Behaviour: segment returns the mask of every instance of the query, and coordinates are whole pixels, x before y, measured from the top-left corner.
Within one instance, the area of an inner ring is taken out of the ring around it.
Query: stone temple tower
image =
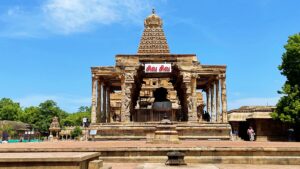
[[[163,26],[163,22],[161,18],[157,15],[156,14],[154,9],[153,8],[152,13],[152,14],[147,17],[144,22],[144,26],[145,26],[144,30],[139,46],[137,54],[170,54],[170,52],[165,35],[162,26]]]

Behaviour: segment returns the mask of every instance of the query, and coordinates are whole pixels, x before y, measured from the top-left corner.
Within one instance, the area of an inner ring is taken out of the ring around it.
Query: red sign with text
[[[171,68],[171,64],[145,64],[145,73],[170,73],[172,71]]]

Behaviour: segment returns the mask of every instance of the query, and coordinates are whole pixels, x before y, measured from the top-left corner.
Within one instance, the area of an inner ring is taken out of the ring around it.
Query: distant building
[[[286,125],[281,122],[277,120],[272,119],[270,115],[270,113],[274,112],[275,107],[273,106],[243,106],[238,109],[236,109],[228,111],[228,120],[232,127],[232,130],[233,134],[237,134],[240,139],[244,140],[248,140],[247,130],[249,126],[252,126],[256,134],[256,140],[259,141],[283,141],[288,139],[287,132],[288,129]]]

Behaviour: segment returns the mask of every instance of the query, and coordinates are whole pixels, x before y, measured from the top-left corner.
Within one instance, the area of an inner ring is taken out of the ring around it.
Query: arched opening
[[[177,65],[173,65],[172,68],[172,72],[167,74],[166,73],[156,74],[146,74],[144,71],[144,66],[140,66],[135,76],[134,77],[134,82],[132,85],[131,91],[130,120],[137,122],[143,122],[158,121],[162,120],[166,112],[162,111],[154,110],[153,106],[155,102],[165,102],[169,101],[171,103],[163,103],[166,105],[171,104],[171,109],[168,116],[170,120],[175,121],[188,121],[188,111],[187,102],[186,87],[183,81],[183,78]]]
[[[158,88],[153,92],[155,100],[153,101],[158,102],[170,101],[171,100],[167,99],[168,92],[166,88],[162,87],[161,87],[159,88]]]

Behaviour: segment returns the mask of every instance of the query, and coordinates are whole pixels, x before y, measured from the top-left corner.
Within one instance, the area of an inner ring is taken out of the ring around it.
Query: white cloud
[[[117,23],[135,23],[143,24],[144,17],[151,12],[151,9],[154,5],[149,2],[151,1],[129,0],[45,0],[40,6],[24,8],[20,6],[13,6],[4,13],[0,13],[0,24],[5,25],[0,28],[0,35],[13,36],[37,36],[42,33],[49,33],[70,34],[78,32],[84,32],[93,30],[99,26]]]
[[[51,100],[55,101],[58,105],[58,106],[64,110],[69,112],[73,112],[77,111],[80,106],[90,106],[91,102],[91,101],[90,97],[81,97],[69,95],[43,95],[40,94],[36,95],[30,95],[23,97],[14,99],[18,102],[19,102],[22,107],[37,106],[41,103],[47,100]]]
[[[263,98],[256,97],[252,98],[245,98],[234,100],[228,100],[228,110],[235,109],[236,109],[242,106],[264,106],[268,105],[271,106],[275,106],[277,103],[280,97],[275,97]]]

